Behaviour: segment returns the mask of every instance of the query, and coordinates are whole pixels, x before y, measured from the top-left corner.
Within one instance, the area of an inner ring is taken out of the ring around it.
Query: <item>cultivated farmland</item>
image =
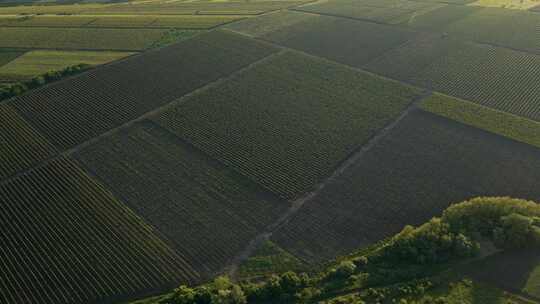
[[[68,82],[60,82],[15,99],[11,103],[34,127],[42,132],[48,140],[60,149],[70,148],[168,103],[208,83],[233,72],[272,53],[274,49],[232,33],[212,32],[185,41],[173,46],[146,53],[142,56],[137,56],[93,70],[74,78]]]
[[[2,245],[0,249],[0,284],[1,288],[0,303],[90,303],[105,302],[110,299],[118,299],[173,286],[181,281],[187,282],[198,279],[198,275],[174,251],[158,238],[150,227],[113,197],[110,193],[80,170],[70,159],[57,159],[20,177],[0,183],[0,202],[2,209],[0,216]]]
[[[102,29],[80,28],[32,28],[0,27],[0,47],[17,48],[46,48],[65,49],[114,50],[142,50],[148,48],[155,41],[160,39],[167,31],[163,29]]]
[[[61,70],[67,67],[79,64],[98,65],[119,59],[134,54],[126,52],[115,52],[75,51],[62,51],[40,50],[28,52],[7,64],[0,67],[0,79],[27,79],[51,71],[56,71]]]
[[[540,149],[520,143],[418,110],[411,113],[365,154],[340,177],[325,188],[315,199],[304,205],[297,215],[272,238],[280,246],[309,261],[321,261],[373,243],[400,231],[406,224],[419,224],[438,214],[452,202],[458,202],[474,196],[506,196],[521,197],[538,201],[540,197]]]
[[[274,13],[268,14],[255,18],[248,18],[241,21],[229,24],[225,27],[231,30],[255,37],[263,36],[271,33],[277,30],[310,20],[318,17],[318,15],[301,13],[302,12],[288,11],[282,11]]]
[[[18,172],[18,171],[28,169],[33,165],[55,154],[56,150],[44,138],[22,119],[18,113],[10,106],[6,104],[0,104],[0,180]]]
[[[401,24],[414,29],[438,32],[444,32],[448,26],[456,22],[469,16],[474,13],[482,9],[478,7],[455,5],[444,5],[446,6],[439,7],[423,14],[417,15]],[[467,29],[471,31],[475,29]]]
[[[366,65],[368,70],[425,87],[439,91],[497,109],[535,120],[540,120],[540,88],[537,84],[540,80],[540,55],[533,54],[496,47],[468,42],[463,42],[448,38],[434,38],[420,39],[389,52]]]
[[[85,149],[76,155],[87,168],[101,179],[117,194],[121,197],[129,207],[151,224],[174,244],[174,248],[181,254],[194,269],[203,274],[212,274],[222,269],[260,231],[274,221],[288,207],[287,203],[278,199],[247,179],[206,156],[167,131],[150,122],[145,122],[111,138]]]
[[[341,161],[406,108],[418,94],[419,90],[335,64],[292,52],[286,52],[269,59],[215,87],[191,96],[183,103],[156,118],[157,122],[210,155],[230,165],[240,172],[283,197],[291,199],[309,190],[329,174]]]
[[[7,49],[0,49],[0,67],[1,67],[20,56],[24,54],[24,51]]]
[[[318,18],[310,19],[305,22],[299,23],[283,28],[264,36],[264,38],[285,46],[299,50],[352,66],[358,67],[381,54],[406,42],[416,36],[416,33],[396,27],[332,17],[321,16]]]
[[[463,100],[440,94],[434,94],[421,102],[420,106],[422,109],[447,118],[513,139],[540,148],[540,122],[530,120],[504,112],[492,109]]]

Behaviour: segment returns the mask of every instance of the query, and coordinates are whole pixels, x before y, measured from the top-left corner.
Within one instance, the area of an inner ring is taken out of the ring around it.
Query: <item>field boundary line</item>
[[[335,167],[331,175],[319,183],[310,191],[293,201],[291,207],[264,231],[252,240],[240,254],[234,258],[232,264],[223,269],[232,279],[237,279],[237,275],[240,264],[246,260],[265,242],[270,240],[274,233],[288,223],[304,204],[310,201],[314,198],[332,182],[342,175],[348,169],[353,165],[393,129],[406,117],[413,111],[418,110],[417,103],[434,93],[431,90],[425,89],[412,99],[408,105],[401,114],[375,133],[363,144],[353,151],[342,161]],[[294,256],[305,262],[307,262],[297,256]]]

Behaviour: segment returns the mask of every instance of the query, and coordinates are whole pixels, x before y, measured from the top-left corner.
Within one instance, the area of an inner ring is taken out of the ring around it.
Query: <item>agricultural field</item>
[[[421,92],[417,89],[339,65],[292,52],[285,52],[271,58],[217,86],[191,96],[183,103],[170,110],[155,117],[155,121],[208,154],[222,161],[282,197],[292,199],[311,189],[334,170],[347,156],[370,138],[374,133],[400,114]]]
[[[341,255],[373,243],[399,232],[406,225],[417,225],[438,214],[451,203],[477,196],[510,196],[540,201],[540,189],[537,184],[540,179],[540,149],[452,121],[417,109],[408,115],[403,120],[341,175],[333,181],[306,205],[283,227],[271,239],[286,250],[307,261],[318,262]]]
[[[496,110],[453,97],[440,94],[434,94],[420,102],[420,106],[423,110],[454,120],[458,122],[478,128],[510,138],[540,148],[540,122],[530,120],[504,112]]]
[[[24,117],[52,143],[61,150],[71,148],[157,108],[163,106],[208,83],[216,80],[273,53],[275,49],[236,34],[221,32],[210,32],[169,47],[149,52],[95,69],[64,82],[59,82],[17,98],[10,102]]]
[[[200,278],[178,254],[156,235],[153,229],[120,202],[100,184],[90,178],[72,160],[61,158],[34,169],[27,174],[0,184],[0,202],[2,209],[0,216],[2,244],[0,248],[0,282],[2,290],[0,297],[1,303],[95,303],[121,299],[173,287],[179,282],[192,282]]]
[[[173,243],[174,247],[198,273],[209,275],[221,270],[233,257],[239,253],[256,234],[274,221],[288,208],[289,204],[268,193],[254,183],[190,146],[162,128],[150,122],[146,122],[82,150],[75,155],[89,170],[98,177],[133,210]]]
[[[171,28],[194,29],[208,29],[243,18],[242,16],[199,15],[180,15],[176,16],[158,15],[59,15],[38,15],[17,17],[0,15],[0,26],[19,27],[59,27],[68,28],[72,27],[103,28]]]
[[[50,71],[56,71],[79,64],[85,64],[95,66],[114,61],[133,54],[128,52],[116,52],[76,51],[63,51],[41,50],[30,51],[6,64],[0,67],[0,79],[17,80],[25,80]]]
[[[22,50],[10,49],[0,49],[0,67],[1,67],[12,61],[25,53],[26,52]]]
[[[540,55],[532,54],[503,48],[460,41],[445,37],[430,39],[420,39],[391,51],[364,66],[370,71],[425,87],[468,100],[496,109],[534,120],[540,120],[540,88],[537,84],[540,80]]]
[[[525,10],[532,8],[540,4],[539,3],[538,0],[477,0],[469,5],[487,7],[495,7],[508,9]]]
[[[405,43],[415,37],[416,33],[396,27],[339,18],[322,16],[280,29],[262,37],[263,38],[285,46],[355,67],[359,67],[369,61],[379,56],[383,53]]]
[[[481,10],[482,8],[473,6],[453,5],[444,5],[446,6],[439,7],[430,11],[420,15],[416,15],[413,17],[400,24],[402,26],[406,26],[412,29],[419,30],[437,32],[445,32],[448,26]]]
[[[18,114],[14,108],[6,104],[0,104],[0,181],[22,170],[28,169],[33,165],[54,155],[56,151],[52,145],[48,143],[46,139],[37,132]]]
[[[143,50],[149,47],[156,41],[160,39],[168,30],[162,29],[105,29],[83,28],[48,28],[0,27],[0,47],[11,48],[39,48],[46,49],[97,50],[107,50],[136,51]]]
[[[409,1],[405,0],[399,1],[376,1],[342,0],[335,0],[333,1],[327,1],[304,5],[295,9],[297,10],[312,13],[331,16],[350,18],[360,20],[367,20],[379,23],[392,24],[398,24],[415,17],[445,5],[443,4]]]
[[[236,32],[255,37],[261,37],[283,28],[289,27],[299,23],[302,23],[308,20],[317,18],[319,15],[300,13],[302,12],[290,11],[279,11],[279,12],[267,14],[256,18],[249,18],[226,25],[225,28]]]
[[[306,265],[301,261],[272,242],[267,240],[261,247],[256,250],[252,256],[251,256],[239,266],[238,273],[238,277],[245,279],[253,279],[265,277],[273,274],[277,274],[292,270],[297,272],[306,269]]]

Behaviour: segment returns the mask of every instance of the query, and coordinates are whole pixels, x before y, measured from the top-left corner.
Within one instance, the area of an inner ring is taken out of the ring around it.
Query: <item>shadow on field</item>
[[[536,268],[540,267],[540,251],[518,251],[516,252],[503,252],[496,254],[470,266],[464,273],[474,278],[516,294],[524,294],[537,300],[540,300],[540,278],[534,274]]]

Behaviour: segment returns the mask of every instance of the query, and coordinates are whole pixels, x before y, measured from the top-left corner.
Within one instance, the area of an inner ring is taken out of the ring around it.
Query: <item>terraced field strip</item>
[[[399,232],[406,224],[419,224],[441,212],[450,203],[476,196],[497,196],[506,195],[531,199],[540,199],[538,183],[540,176],[540,149],[474,128],[416,109],[409,114],[368,150],[339,176],[325,187],[272,236],[271,240],[303,260],[317,262],[345,254]]]
[[[28,124],[17,112],[14,108],[6,104],[0,104],[0,181],[22,170],[28,169],[35,164],[52,156],[58,151],[41,135]]]
[[[244,16],[235,16],[227,15],[223,16],[217,15],[177,15],[172,16],[164,15],[70,15],[50,15],[18,16],[6,16],[0,15],[0,26],[5,27],[37,27],[88,28],[171,28],[194,29],[208,29],[246,17]]]
[[[155,121],[200,149],[234,168],[284,198],[292,199],[309,190],[328,175],[344,159],[378,130],[405,109],[420,92],[416,89],[351,69],[340,65],[293,52],[285,52],[239,74],[220,85],[191,96],[183,103],[174,108],[155,117]]]
[[[80,50],[106,50],[129,51],[137,51],[145,49],[151,46],[153,42],[157,41],[168,31],[164,29],[103,29],[81,28],[40,28],[18,27],[0,27],[0,47],[13,48],[65,49]]]
[[[207,156],[179,139],[174,135],[151,122],[145,121],[83,149],[74,154],[88,169],[99,178],[133,210],[169,239],[177,250],[197,272],[205,274],[209,276],[220,270],[261,230],[271,223],[288,208],[289,204],[270,194],[251,181]]]
[[[172,46],[129,58],[120,62],[109,64],[66,81],[59,82],[17,98],[9,102],[37,129],[41,131],[47,139],[61,150],[72,148],[86,141],[135,119],[213,81],[226,76],[277,51],[273,47],[248,39],[236,34],[214,31],[193,38]]]
[[[423,100],[420,104],[420,108],[426,111],[475,127],[507,137],[540,148],[540,122],[530,120],[514,115],[479,105],[471,102],[440,94],[435,94]]]
[[[127,56],[133,55],[135,53],[123,52],[89,51],[63,51],[38,50],[27,52],[23,55],[0,67],[0,79],[27,79],[52,71],[58,71],[68,67],[80,64],[86,64],[94,66],[120,59]]]
[[[0,283],[3,291],[0,295],[0,303],[89,303],[106,302],[111,299],[122,299],[169,288],[181,282],[191,282],[198,279],[198,275],[179,255],[156,236],[153,230],[114,197],[100,184],[91,179],[70,159],[60,158],[34,169],[27,174],[0,184],[0,222],[2,226],[0,233],[2,244],[0,248]]]
[[[360,67],[367,62],[379,56],[383,53],[399,46],[416,37],[417,33],[397,27],[341,18],[319,16],[318,18],[314,18],[279,29],[261,37],[262,39],[271,41],[278,44],[351,66]]]

